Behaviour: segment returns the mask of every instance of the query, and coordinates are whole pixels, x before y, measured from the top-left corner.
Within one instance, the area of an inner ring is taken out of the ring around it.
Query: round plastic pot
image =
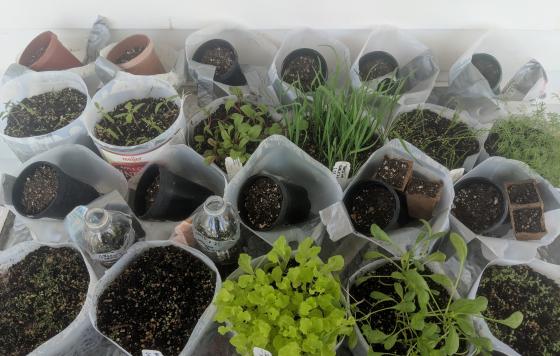
[[[19,64],[26,66],[36,71],[62,70],[82,66],[82,63],[66,48],[62,44],[54,33],[50,31],[46,31],[37,36],[27,45],[19,59]],[[37,58],[32,58],[42,49],[43,49],[43,53]]]
[[[322,77],[326,82],[328,75],[328,70],[325,58],[317,51],[313,49],[309,48],[301,48],[293,51],[287,55],[284,59],[282,63],[281,70],[281,77],[283,77],[286,69],[289,64],[295,59],[302,56],[307,56],[319,58],[320,66],[319,71],[320,69]]]
[[[238,60],[238,55],[236,50],[229,42],[222,39],[213,39],[203,43],[203,44],[198,47],[194,54],[192,58],[195,61],[200,63],[205,53],[210,49],[217,46],[221,47],[225,47],[231,50],[234,54],[234,63],[228,71],[224,73],[219,75],[216,73],[214,76],[214,80],[221,83],[232,86],[242,86],[247,84],[246,79],[241,70]]]
[[[128,37],[116,44],[110,51],[107,56],[108,60],[116,64],[125,71],[137,75],[153,75],[165,73],[165,71],[155,51],[154,45],[152,41],[147,35],[137,34]],[[128,50],[135,48],[136,47],[144,47],[143,51],[133,58],[126,62],[118,64],[115,62]]]
[[[387,52],[383,51],[374,51],[364,54],[359,60],[359,70],[361,74],[362,70],[362,66],[371,61],[382,62],[389,66],[393,68],[392,71],[398,68],[398,63],[396,59],[392,55]],[[366,78],[362,78],[360,74],[360,79],[365,82]],[[385,75],[379,77],[369,79],[371,80],[379,78],[385,76]]]
[[[507,200],[506,194],[502,187],[498,186],[488,179],[483,177],[472,177],[463,179],[454,185],[454,191],[456,192],[460,189],[471,184],[476,183],[481,183],[486,184],[492,186],[499,191],[502,196],[502,202],[503,213],[500,217],[492,226],[478,234],[482,235],[486,235],[501,234],[502,226],[505,222],[508,217],[508,213]]]
[[[500,64],[497,59],[493,56],[489,54],[485,53],[477,53],[473,55],[471,61],[472,63],[480,72],[487,80],[489,84],[491,89],[497,94],[500,90],[500,84],[502,77],[502,69]],[[489,77],[489,71],[497,71],[497,79],[491,81]]]
[[[192,212],[214,193],[205,187],[184,178],[173,173],[161,165],[156,164],[152,164],[145,169],[138,183],[133,202],[133,209],[136,215],[143,219],[180,221],[190,216]],[[150,207],[146,206],[145,196],[147,190],[151,184],[159,175],[159,190],[153,203]]]
[[[18,213],[29,218],[37,219],[42,218],[47,218],[62,219],[77,206],[87,204],[99,197],[99,193],[92,187],[71,177],[65,173],[55,165],[45,161],[39,161],[29,165],[19,174],[14,183],[12,193],[12,198],[14,207]],[[58,183],[58,188],[56,196],[50,204],[42,211],[36,214],[27,214],[21,202],[23,195],[23,189],[25,181],[34,170],[41,165],[45,165],[53,168],[56,172]]]
[[[311,206],[307,191],[302,187],[296,184],[292,183],[281,177],[268,174],[259,174],[251,177],[244,183],[239,192],[238,202],[242,201],[241,197],[245,194],[246,189],[256,180],[262,178],[267,178],[271,180],[280,188],[282,196],[281,208],[277,218],[268,228],[260,229],[251,226],[248,222],[246,209],[242,205],[238,203],[238,208],[239,214],[243,222],[250,226],[255,230],[263,231],[270,230],[279,225],[291,225],[300,223],[308,218]]]
[[[387,230],[395,228],[398,224],[400,219],[403,223],[409,219],[405,216],[401,216],[401,204],[406,201],[403,196],[399,196],[395,190],[390,186],[381,181],[375,180],[364,181],[358,182],[350,187],[345,194],[343,201],[347,209],[351,202],[351,198],[355,195],[356,191],[365,186],[379,186],[389,191],[394,198],[395,205],[392,218],[388,224],[384,226],[379,225],[381,229]]]

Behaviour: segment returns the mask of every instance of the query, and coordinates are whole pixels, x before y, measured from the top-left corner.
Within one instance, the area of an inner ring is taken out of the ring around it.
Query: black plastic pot
[[[298,185],[291,182],[284,178],[274,175],[263,173],[251,177],[244,183],[239,191],[238,200],[238,210],[242,221],[255,230],[263,231],[270,230],[277,226],[284,225],[291,225],[299,223],[307,219],[309,215],[311,204],[306,189]],[[279,215],[272,225],[265,229],[257,229],[248,222],[246,209],[240,204],[241,198],[245,191],[253,182],[260,178],[267,178],[271,180],[280,188],[282,196],[282,203]]]
[[[497,94],[500,92],[500,84],[502,77],[502,69],[500,64],[497,59],[493,56],[489,54],[485,53],[477,53],[472,55],[471,63],[480,71],[480,73],[484,76],[488,82],[491,89]]]
[[[319,70],[321,71],[322,82],[326,82],[328,75],[328,70],[327,66],[326,61],[322,55],[317,51],[313,49],[309,48],[300,48],[293,51],[287,55],[284,59],[282,63],[281,70],[281,78],[284,78],[284,73],[288,65],[294,60],[299,57],[306,56],[319,58],[320,66]]]
[[[384,76],[389,74],[398,68],[398,62],[392,55],[387,52],[383,51],[374,51],[365,54],[360,58],[358,64],[360,77],[362,81],[368,81],[376,79]],[[373,62],[378,64],[382,64],[386,66],[391,69],[384,73],[374,77],[370,77],[369,73],[364,74],[365,67],[369,62]]]
[[[166,220],[177,221],[185,219],[211,195],[215,194],[205,187],[177,175],[173,173],[164,167],[157,164],[152,164],[145,169],[138,183],[133,200],[133,212],[142,219]],[[159,175],[159,190],[152,205],[147,207],[146,196],[147,190]]]
[[[395,203],[391,220],[385,225],[377,223],[382,229],[387,230],[395,228],[399,223],[399,219],[402,223],[406,223],[409,219],[406,215],[401,216],[401,205],[404,199],[398,195],[396,191],[390,186],[381,181],[375,180],[369,180],[365,181],[362,181],[352,185],[345,193],[343,201],[348,211],[351,203],[360,189],[366,186],[376,186],[381,187],[389,192],[393,196]],[[355,226],[356,230],[367,236],[370,234],[369,227],[367,227],[367,231],[364,229],[360,229]]]
[[[505,224],[509,216],[508,212],[507,201],[506,193],[502,187],[494,183],[488,179],[483,177],[473,177],[469,178],[463,179],[454,185],[454,191],[456,192],[462,188],[471,184],[480,183],[488,185],[494,187],[497,191],[501,193],[502,197],[502,208],[503,212],[499,219],[490,227],[478,233],[478,234],[486,236],[501,236],[509,230],[509,226]]]
[[[192,58],[195,61],[200,62],[206,51],[216,46],[225,47],[229,48],[234,53],[235,57],[235,62],[233,66],[226,72],[220,75],[216,73],[214,76],[214,80],[221,83],[232,86],[242,86],[247,84],[246,79],[241,70],[238,60],[238,55],[236,50],[229,42],[222,39],[213,39],[204,43],[198,47],[194,54]]]
[[[62,219],[77,206],[87,204],[99,197],[99,194],[94,188],[87,184],[79,181],[66,174],[57,166],[49,162],[43,161],[39,161],[29,165],[19,174],[14,183],[12,193],[12,199],[14,207],[18,213],[29,218],[37,219],[42,218],[47,218]],[[51,167],[56,173],[58,181],[58,188],[56,196],[48,206],[42,211],[36,214],[27,214],[22,204],[23,191],[23,187],[26,180],[38,167],[43,165]]]

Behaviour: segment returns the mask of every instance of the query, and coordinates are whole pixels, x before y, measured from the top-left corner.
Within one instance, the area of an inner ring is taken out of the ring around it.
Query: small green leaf
[[[455,233],[451,233],[450,235],[450,239],[453,246],[459,259],[463,264],[466,259],[468,253],[467,246],[463,238],[459,235]]]
[[[441,274],[432,274],[427,276],[434,281],[436,283],[446,288],[451,289],[453,288],[453,283],[450,278],[445,275]]]
[[[392,243],[392,241],[389,237],[377,224],[373,224],[371,227],[371,231],[370,231],[373,237],[380,240],[390,243]]]
[[[203,135],[198,135],[194,136],[194,138],[195,142],[202,143],[206,140],[205,139]]]
[[[385,350],[389,350],[393,348],[397,340],[397,334],[392,334],[394,335],[391,335],[385,340],[384,345]]]
[[[371,250],[373,251],[369,251],[364,254],[364,259],[369,261],[387,257],[386,255],[376,250]]]
[[[451,326],[444,346],[447,352],[447,355],[455,355],[459,348],[459,336],[455,327]]]
[[[226,112],[230,112],[228,111],[236,104],[236,100],[234,99],[228,99],[224,104]]]
[[[238,260],[239,267],[246,273],[248,274],[252,274],[254,273],[253,268],[251,264],[251,257],[247,254],[240,254]]]
[[[423,329],[425,325],[424,319],[425,317],[425,313],[421,311],[414,314],[413,314],[410,320],[410,324],[412,328],[419,331]]]
[[[479,296],[474,299],[457,299],[451,304],[449,309],[457,313],[472,314],[478,314],[486,310],[488,301],[484,296]]]
[[[519,311],[517,311],[513,313],[507,318],[502,320],[496,321],[499,323],[508,326],[513,329],[515,329],[520,326],[523,320],[523,314]]]

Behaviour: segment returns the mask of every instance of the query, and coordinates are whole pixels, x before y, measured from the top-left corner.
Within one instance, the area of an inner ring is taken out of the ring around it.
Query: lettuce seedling
[[[302,241],[294,254],[282,235],[276,242],[270,252],[258,263],[252,263],[249,255],[241,254],[238,261],[242,274],[236,278],[225,281],[215,300],[217,311],[215,320],[223,325],[217,330],[222,334],[233,333],[230,342],[241,355],[253,355],[253,348],[257,347],[270,351],[273,355],[286,356],[309,355],[335,355],[336,344],[353,331],[354,319],[348,315],[344,304],[340,283],[335,274],[343,268],[345,262],[341,256],[332,256],[325,264],[318,256],[321,247],[315,246],[311,237]]]

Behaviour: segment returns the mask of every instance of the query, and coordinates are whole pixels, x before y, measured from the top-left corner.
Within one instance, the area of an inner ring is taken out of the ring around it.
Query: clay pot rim
[[[126,71],[136,66],[143,61],[154,49],[154,44],[150,37],[146,35],[142,34],[134,34],[123,39],[113,46],[107,55],[107,59],[121,68]],[[126,62],[120,64],[116,64],[115,62],[125,49],[129,49],[127,42],[135,38],[139,38],[145,40],[146,44],[143,50],[138,55]]]

